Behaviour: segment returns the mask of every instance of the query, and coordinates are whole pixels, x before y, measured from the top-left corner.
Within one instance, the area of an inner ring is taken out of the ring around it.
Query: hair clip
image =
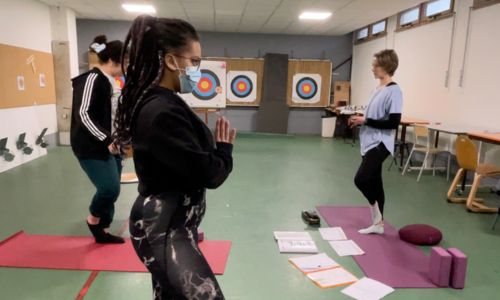
[[[95,43],[91,44],[90,48],[92,48],[96,53],[100,53],[102,51],[106,48],[106,44],[102,44]]]

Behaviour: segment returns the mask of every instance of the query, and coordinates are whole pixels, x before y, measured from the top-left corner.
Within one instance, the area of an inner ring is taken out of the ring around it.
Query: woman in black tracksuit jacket
[[[90,47],[90,51],[96,53],[99,59],[99,66],[85,73],[73,78],[73,99],[71,125],[71,143],[72,149],[82,168],[97,190],[93,197],[89,208],[90,213],[87,219],[87,224],[97,243],[121,243],[125,241],[120,237],[109,234],[106,230],[112,222],[114,213],[114,204],[120,192],[120,179],[122,164],[119,148],[115,144],[111,136],[112,126],[111,98],[113,92],[112,83],[115,76],[121,75],[121,53],[124,44],[120,41],[112,41],[107,44],[105,36],[97,36]]]

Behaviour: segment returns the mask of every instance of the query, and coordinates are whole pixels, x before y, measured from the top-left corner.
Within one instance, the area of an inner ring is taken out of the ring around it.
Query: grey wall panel
[[[264,68],[262,97],[257,116],[257,131],[265,133],[287,133],[289,108],[286,102],[288,73],[288,54],[277,54],[269,53],[265,55]]]

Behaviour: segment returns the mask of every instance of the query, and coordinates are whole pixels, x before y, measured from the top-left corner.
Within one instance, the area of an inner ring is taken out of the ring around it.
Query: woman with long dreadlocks
[[[215,143],[211,132],[201,120],[176,93],[190,93],[200,79],[201,48],[198,34],[193,26],[183,20],[140,16],[134,21],[125,41],[125,49],[129,49],[129,62],[126,74],[126,79],[116,117],[116,138],[124,144],[132,144],[136,171],[139,179],[139,195],[132,208],[130,219],[130,233],[136,253],[152,274],[154,299],[225,299],[214,275],[197,245],[197,229],[205,212],[205,188],[218,188],[226,179],[232,170],[232,144],[237,133],[225,118],[218,118],[216,125]]]

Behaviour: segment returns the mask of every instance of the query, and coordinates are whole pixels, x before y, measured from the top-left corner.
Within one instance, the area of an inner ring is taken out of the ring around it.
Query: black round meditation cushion
[[[399,235],[401,239],[412,244],[419,245],[437,245],[442,239],[442,235],[441,231],[436,228],[429,225],[421,224],[414,224],[412,225],[408,225],[404,227],[399,230]]]

